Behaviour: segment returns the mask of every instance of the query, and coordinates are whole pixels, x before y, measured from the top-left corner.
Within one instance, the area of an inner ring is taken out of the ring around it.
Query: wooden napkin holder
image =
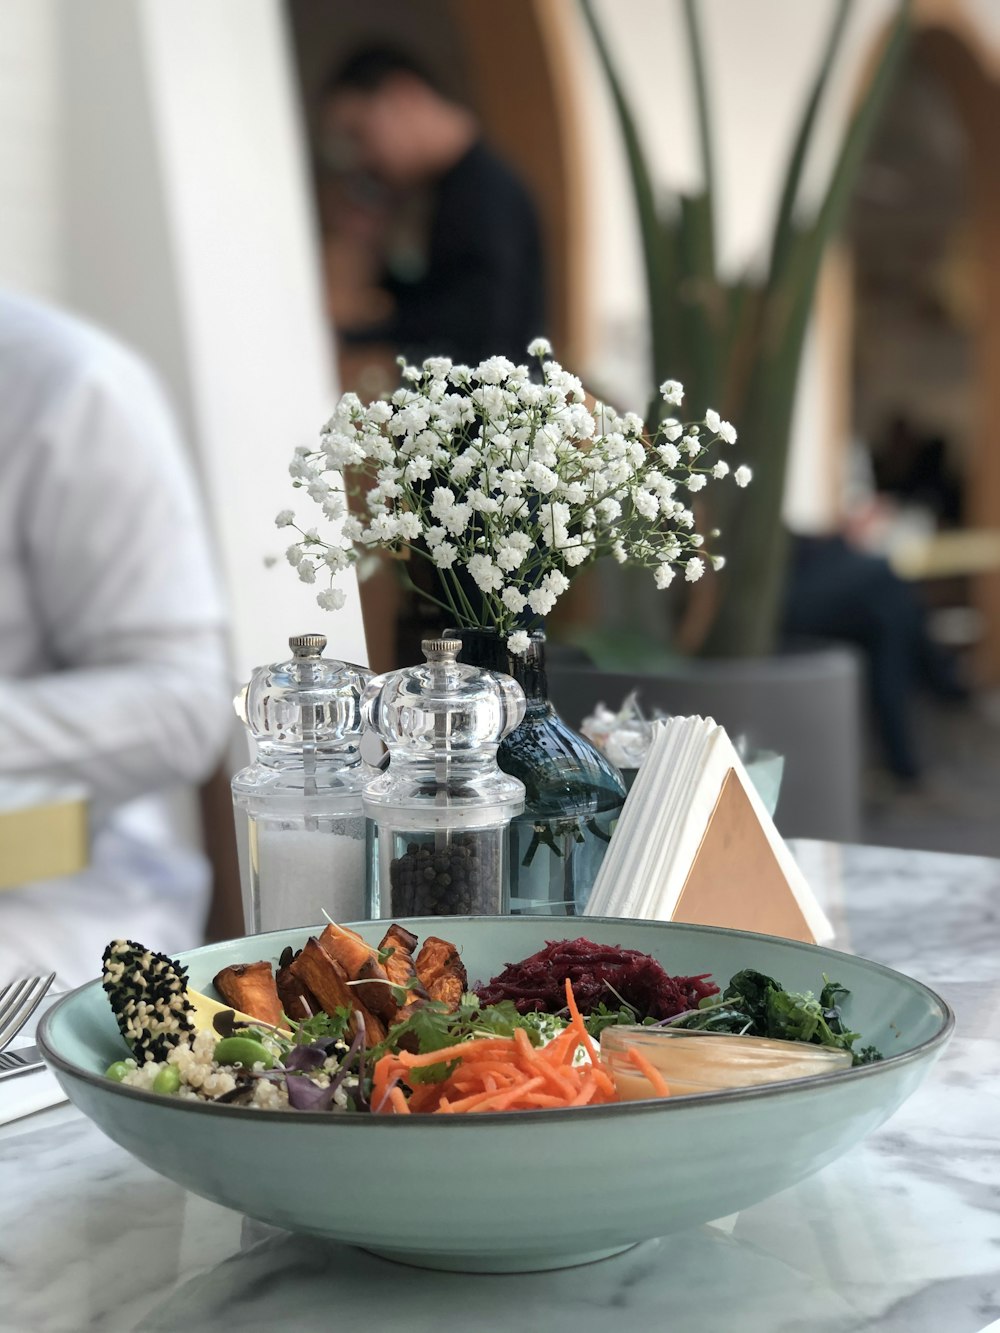
[[[796,866],[790,878],[788,864],[772,843],[736,770],[730,767],[670,919],[687,923],[740,929],[814,943],[818,942],[800,902],[804,884]]]

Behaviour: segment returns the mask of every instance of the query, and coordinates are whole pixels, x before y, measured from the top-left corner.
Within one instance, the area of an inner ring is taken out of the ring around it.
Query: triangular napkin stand
[[[815,943],[831,939],[834,931],[779,833],[728,737],[711,719],[675,718],[657,725],[653,743],[626,804],[586,912],[591,915],[622,915],[739,929]]]
[[[815,925],[828,938],[822,922],[814,919],[812,926],[800,902],[803,892],[811,893],[804,881],[796,893],[791,884],[802,877],[795,864],[786,864],[767,837],[737,772],[730,768],[671,917],[673,921],[739,929],[816,943]]]

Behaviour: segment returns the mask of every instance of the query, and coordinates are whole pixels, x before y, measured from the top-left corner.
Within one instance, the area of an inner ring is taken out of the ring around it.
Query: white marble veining
[[[640,1329],[661,1333],[861,1333],[979,1333],[1000,1316],[1000,862],[878,849],[818,847],[802,849],[818,891],[841,934],[836,944],[898,967],[938,988],[958,1014],[958,1035],[923,1087],[888,1124],[819,1175],[721,1225],[640,1246],[625,1255],[582,1268],[521,1276],[463,1276],[402,1268],[348,1247],[276,1231],[194,1196],[143,1168],[72,1110],[49,1111],[0,1129],[0,1329],[12,1333],[150,1330],[191,1333],[217,1329],[314,1331],[359,1326],[383,1333],[587,1333]]]

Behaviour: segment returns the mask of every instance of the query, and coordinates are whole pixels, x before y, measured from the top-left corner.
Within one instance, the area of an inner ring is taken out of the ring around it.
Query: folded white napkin
[[[31,1072],[0,1080],[0,1127],[6,1124],[68,1100],[53,1074],[46,1067]],[[60,997],[58,992],[49,991],[35,1013],[16,1038],[9,1049],[14,1052],[33,1043],[39,1020],[48,1008]]]
[[[66,1095],[51,1072],[45,1068],[0,1081],[0,1126],[58,1104],[67,1100]]]

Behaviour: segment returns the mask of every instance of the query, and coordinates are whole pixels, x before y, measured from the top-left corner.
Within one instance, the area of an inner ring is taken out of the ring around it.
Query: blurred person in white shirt
[[[83,786],[88,796],[92,839],[89,864],[77,875],[0,890],[0,986],[14,976],[57,971],[59,987],[78,984],[100,972],[101,951],[110,939],[124,935],[169,953],[199,943],[208,905],[209,874],[205,858],[179,840],[163,795],[171,787],[199,782],[216,767],[229,737],[231,684],[223,603],[193,477],[169,407],[148,366],[105,334],[50,308],[0,290],[0,781],[0,797],[28,781]]]

